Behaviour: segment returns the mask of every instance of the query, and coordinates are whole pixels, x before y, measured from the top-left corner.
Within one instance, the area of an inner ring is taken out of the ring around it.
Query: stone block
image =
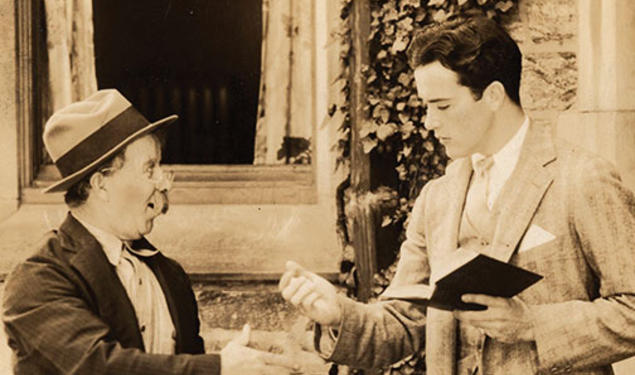
[[[524,13],[527,25],[528,37],[533,43],[540,44],[552,42],[563,44],[574,39],[577,32],[577,0],[531,0],[531,1],[520,1],[521,13]]]
[[[522,45],[526,42],[526,22],[524,22],[521,16],[521,9],[518,5],[511,8],[508,13],[503,15],[501,18],[501,23],[514,40],[521,46],[521,50],[523,49]]]
[[[558,120],[557,135],[599,155],[612,162],[617,168],[625,185],[635,191],[635,150],[633,146],[635,142],[635,111],[613,111],[581,112],[571,111],[562,114]]]
[[[565,110],[571,107],[575,101],[577,89],[577,75],[576,54],[569,52],[544,52],[526,54],[523,63],[523,72],[521,84],[521,100],[525,108],[529,110]]]

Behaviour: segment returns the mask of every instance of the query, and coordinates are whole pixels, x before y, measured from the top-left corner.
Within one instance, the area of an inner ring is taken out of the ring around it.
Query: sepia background
[[[253,324],[260,344],[267,348],[284,348],[299,315],[277,296],[275,282],[289,258],[336,281],[341,275],[342,260],[363,254],[341,238],[339,222],[342,181],[371,164],[338,163],[341,122],[331,109],[342,100],[341,79],[344,73],[352,83],[366,79],[358,69],[342,70],[341,56],[354,47],[355,34],[347,45],[340,40],[342,7],[351,2],[340,0],[133,0],[8,0],[0,2],[0,141],[0,283],[15,264],[28,256],[40,235],[60,224],[66,213],[61,194],[41,195],[40,189],[59,177],[41,143],[41,132],[47,117],[55,110],[99,88],[116,87],[151,121],[176,112],[181,120],[168,133],[163,162],[177,175],[169,214],[159,218],[150,239],[168,255],[181,262],[194,279],[209,350],[220,348],[245,321]],[[628,187],[635,188],[635,5],[628,0],[517,0],[507,14],[505,24],[524,54],[521,101],[533,119],[559,136],[582,145],[615,163]],[[367,268],[359,260],[359,275],[372,288],[372,276],[384,251],[393,255],[397,240],[376,223],[372,230],[378,243],[372,246]],[[6,341],[0,333],[0,373],[10,373]],[[620,375],[635,373],[634,359],[614,366]],[[382,162],[373,166],[390,169],[395,167]],[[362,129],[360,124],[352,123],[352,132]]]

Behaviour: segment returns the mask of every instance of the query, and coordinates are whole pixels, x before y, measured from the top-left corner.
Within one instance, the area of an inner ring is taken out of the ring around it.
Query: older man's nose
[[[165,171],[162,169],[160,169],[160,177],[157,181],[155,186],[158,191],[166,192],[170,190],[172,188],[172,184],[174,179],[174,173],[170,171]]]

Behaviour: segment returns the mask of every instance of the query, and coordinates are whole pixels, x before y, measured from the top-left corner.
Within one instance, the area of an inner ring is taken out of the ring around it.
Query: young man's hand
[[[342,312],[338,300],[337,292],[334,286],[323,278],[305,269],[295,262],[289,261],[286,265],[286,270],[279,283],[279,288],[284,299],[300,309],[309,318],[325,326],[336,327],[340,324]]]
[[[511,343],[534,340],[533,319],[530,309],[523,301],[516,297],[510,298],[505,298],[474,294],[467,294],[462,296],[462,301],[470,303],[475,303],[487,306],[487,310],[479,311],[454,311],[454,316],[462,322],[473,326],[480,329],[483,333],[492,338],[502,342]]]

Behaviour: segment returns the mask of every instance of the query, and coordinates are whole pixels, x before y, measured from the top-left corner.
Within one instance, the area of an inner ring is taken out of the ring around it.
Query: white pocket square
[[[529,250],[533,248],[551,241],[555,239],[555,235],[547,231],[541,227],[537,225],[532,224],[526,233],[521,243],[519,248],[519,252],[523,252]]]

